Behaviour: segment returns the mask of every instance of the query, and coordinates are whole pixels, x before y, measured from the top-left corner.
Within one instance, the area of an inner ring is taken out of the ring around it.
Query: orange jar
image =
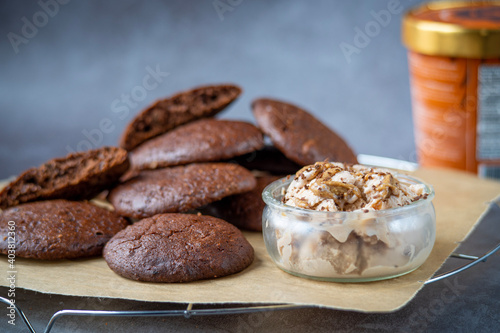
[[[408,56],[416,148],[420,166],[431,166],[448,167],[470,171],[484,177],[500,178],[500,1],[479,1],[469,2],[446,1],[442,2],[432,2],[410,10],[404,17],[402,27],[402,39],[409,51]]]

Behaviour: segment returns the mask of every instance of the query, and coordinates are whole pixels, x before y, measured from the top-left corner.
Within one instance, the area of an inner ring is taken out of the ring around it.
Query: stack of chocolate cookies
[[[102,254],[111,269],[121,276],[134,280],[158,282],[183,282],[219,277],[239,272],[253,263],[254,251],[239,229],[261,231],[264,205],[260,194],[268,184],[309,164],[324,160],[356,163],[356,157],[345,141],[306,111],[289,103],[268,99],[256,99],[251,106],[257,125],[242,121],[214,118],[242,93],[237,85],[223,84],[204,86],[182,92],[154,103],[136,116],[125,129],[120,140],[120,147],[105,147],[52,160],[39,167],[26,171],[0,192],[0,208],[6,209],[0,214],[0,233],[6,236],[0,242],[0,252],[8,254],[10,220],[16,222],[16,241],[19,256],[42,259],[74,258]],[[107,211],[87,201],[104,190],[115,211]],[[266,135],[271,144],[264,144]]]
[[[4,188],[0,193],[0,206],[3,210],[0,215],[0,253],[6,254],[13,253],[19,257],[50,260],[76,258],[101,255],[104,246],[111,237],[128,225],[127,220],[115,213],[87,202],[104,190],[115,185],[130,166],[126,150],[114,147],[104,147],[99,149],[71,154],[65,157],[51,160],[38,167],[27,170]]]
[[[185,282],[234,274],[246,268],[254,261],[254,250],[238,228],[222,219],[196,213],[199,208],[223,198],[253,190],[256,185],[255,177],[247,168],[225,161],[234,157],[250,153],[263,147],[263,134],[254,125],[241,121],[219,120],[213,117],[236,99],[242,90],[233,84],[201,87],[180,93],[156,103],[136,116],[122,135],[121,146],[129,151],[131,167],[120,184],[109,192],[108,199],[118,214],[134,219],[141,219],[115,236],[106,246],[103,254],[110,268],[120,275],[134,280],[160,282]]]

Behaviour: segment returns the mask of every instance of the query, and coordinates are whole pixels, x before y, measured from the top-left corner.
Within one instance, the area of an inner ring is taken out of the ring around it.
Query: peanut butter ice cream
[[[268,206],[264,214],[266,241],[278,266],[292,273],[311,277],[355,281],[369,281],[406,274],[421,265],[429,255],[435,240],[435,214],[431,201],[433,193],[430,187],[410,177],[393,173],[388,170],[339,163],[317,162],[298,171],[293,180],[283,183],[281,193],[276,199],[281,201],[282,205]],[[404,206],[404,210],[390,209]],[[273,241],[267,235],[272,235]],[[298,210],[293,207],[303,208]]]
[[[318,162],[313,165],[307,166],[297,172],[284,197],[283,202],[288,205],[308,209],[323,211],[354,211],[361,210],[366,211],[387,209],[406,205],[427,195],[423,191],[424,187],[420,184],[409,185],[402,183],[390,172],[386,170],[366,167],[359,165],[353,165],[338,163]]]

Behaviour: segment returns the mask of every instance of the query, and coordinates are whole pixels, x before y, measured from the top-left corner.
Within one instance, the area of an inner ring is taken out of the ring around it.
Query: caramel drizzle
[[[373,191],[379,192],[372,198],[377,199],[372,205],[373,208],[378,210],[382,208],[382,203],[392,196],[400,196],[401,193],[410,197],[409,193],[403,188],[399,188],[399,182],[392,174],[383,172],[377,172],[372,169],[365,171],[355,170],[349,165],[345,165],[345,168],[326,161],[324,162],[318,162],[313,165],[303,167],[296,174],[295,180],[309,181],[315,179],[315,186],[311,187],[306,184],[305,189],[311,190],[317,196],[324,199],[329,199],[333,200],[340,211],[343,211],[346,204],[355,196],[366,203],[367,199],[365,194],[362,189],[355,185],[333,180],[331,179],[338,173],[345,170],[352,172],[356,177],[362,177],[366,183],[369,179],[373,179],[373,176],[383,176],[381,183],[377,186],[373,185]],[[306,198],[295,198],[295,204],[299,207],[307,209],[316,209],[320,202],[310,205]],[[308,173],[307,177],[304,173]]]

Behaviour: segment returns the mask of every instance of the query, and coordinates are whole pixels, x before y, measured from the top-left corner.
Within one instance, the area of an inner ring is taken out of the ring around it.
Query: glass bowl
[[[266,206],[263,212],[263,236],[268,253],[279,268],[296,276],[336,282],[362,282],[388,279],[410,273],[424,263],[432,250],[435,240],[436,218],[433,204],[434,190],[431,186],[415,178],[400,174],[393,174],[400,182],[408,184],[422,184],[428,196],[405,206],[376,211],[330,212],[303,209],[283,204],[281,200],[294,177],[283,178],[268,185],[264,190],[262,196]]]

